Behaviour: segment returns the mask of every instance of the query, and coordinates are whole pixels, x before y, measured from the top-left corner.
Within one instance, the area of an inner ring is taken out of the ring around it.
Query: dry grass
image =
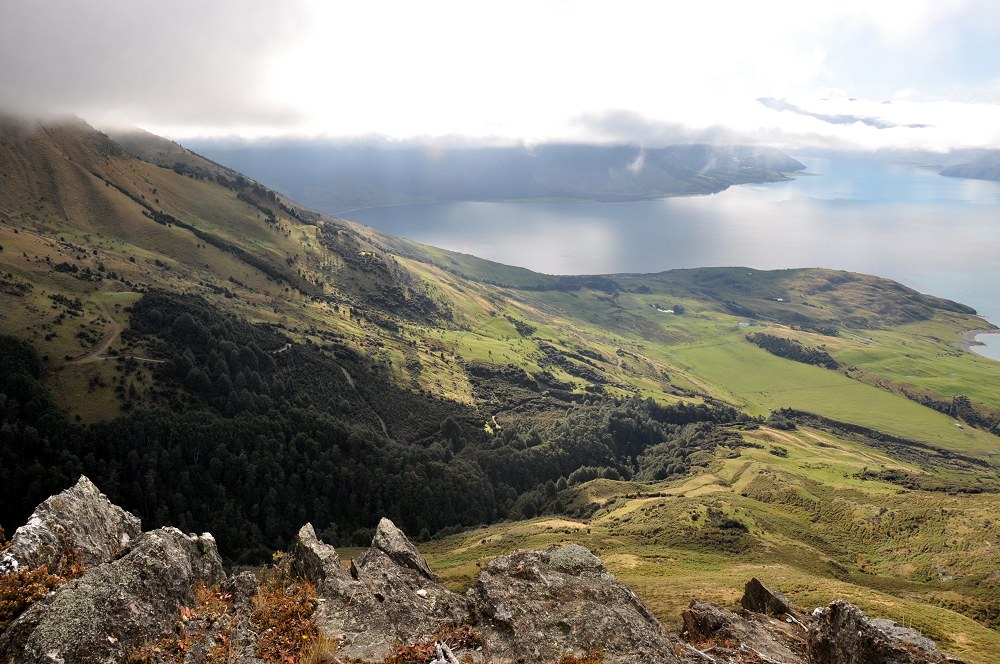
[[[258,631],[257,654],[264,662],[301,662],[321,635],[312,617],[317,604],[315,586],[302,578],[292,578],[288,559],[282,553],[275,553],[272,567],[262,570],[262,587],[253,600],[251,622]]]
[[[339,641],[320,634],[317,638],[312,640],[299,661],[302,664],[339,664],[336,656],[339,645]]]
[[[595,649],[582,656],[571,654],[564,655],[558,660],[554,664],[603,664],[604,660],[604,652],[600,649]]]

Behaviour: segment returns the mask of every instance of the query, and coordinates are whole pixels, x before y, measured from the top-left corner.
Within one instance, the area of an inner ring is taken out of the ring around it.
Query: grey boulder
[[[47,499],[36,507],[26,524],[17,529],[11,539],[11,545],[0,556],[0,574],[12,573],[24,568],[33,568],[45,565],[50,573],[63,575],[74,558],[88,568],[113,559],[124,550],[141,532],[139,519],[109,501],[86,476],[81,476],[74,486]]]

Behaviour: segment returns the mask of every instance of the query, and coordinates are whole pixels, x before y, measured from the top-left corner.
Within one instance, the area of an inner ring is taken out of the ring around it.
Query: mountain
[[[223,141],[194,142],[195,149],[252,175],[316,209],[331,213],[368,206],[432,201],[541,199],[618,201],[667,196],[714,193],[738,183],[784,180],[784,173],[803,170],[805,166],[777,150],[763,147],[684,145],[653,149],[628,146],[545,144],[534,146],[467,148],[398,145],[390,143],[362,142],[351,143],[293,142],[230,143]]]
[[[987,151],[986,154],[982,154],[967,162],[948,166],[942,170],[941,174],[946,176],[988,180],[1000,181],[1000,151]]]
[[[412,535],[447,588],[464,593],[495,556],[576,543],[594,551],[663,624],[674,624],[694,596],[731,607],[738,598],[731,579],[755,576],[808,607],[842,596],[872,614],[908,623],[970,661],[986,661],[1000,647],[994,523],[1000,500],[1000,365],[957,348],[966,331],[990,326],[969,308],[877,277],[822,269],[763,271],[737,267],[676,270],[650,275],[549,276],[411,242],[310,210],[245,175],[149,134],[121,143],[77,120],[48,124],[5,118],[0,135],[0,515],[7,532],[26,522],[37,504],[85,475],[148,528],[212,533],[227,562],[258,563],[293,545],[300,525],[311,522],[320,538],[344,550],[370,544],[384,516]]]

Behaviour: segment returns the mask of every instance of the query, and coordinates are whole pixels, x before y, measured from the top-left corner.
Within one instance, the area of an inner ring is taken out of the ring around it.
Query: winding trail
[[[110,322],[111,330],[105,334],[104,338],[99,345],[95,347],[90,351],[71,361],[71,363],[80,364],[89,363],[106,360],[108,357],[104,355],[121,334],[122,327],[112,315],[104,302],[98,300],[98,304],[104,315]]]
[[[69,364],[84,364],[115,359],[105,354],[119,337],[123,328],[110,312],[106,304],[98,299],[98,304],[106,318],[110,321],[111,329],[100,343],[91,350],[76,358],[69,361]],[[123,355],[119,357],[150,363],[163,363],[167,360],[133,355]]]

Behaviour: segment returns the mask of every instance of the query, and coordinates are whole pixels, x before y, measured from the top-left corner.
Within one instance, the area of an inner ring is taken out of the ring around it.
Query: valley
[[[338,548],[365,545],[383,515],[420,541],[422,551],[452,589],[464,589],[489,557],[570,541],[589,547],[669,625],[694,596],[732,605],[747,577],[756,576],[808,606],[843,596],[872,613],[914,626],[968,661],[987,661],[1000,645],[1000,542],[995,534],[1000,485],[1000,364],[956,347],[964,331],[991,328],[972,308],[877,277],[830,269],[691,268],[651,274],[551,276],[429,246],[311,210],[234,171],[149,134],[127,147],[79,121],[43,126],[6,119],[0,130],[0,393],[1,524],[11,532],[41,500],[85,474],[146,525],[214,532],[224,558],[254,564],[285,547],[306,520]]]

